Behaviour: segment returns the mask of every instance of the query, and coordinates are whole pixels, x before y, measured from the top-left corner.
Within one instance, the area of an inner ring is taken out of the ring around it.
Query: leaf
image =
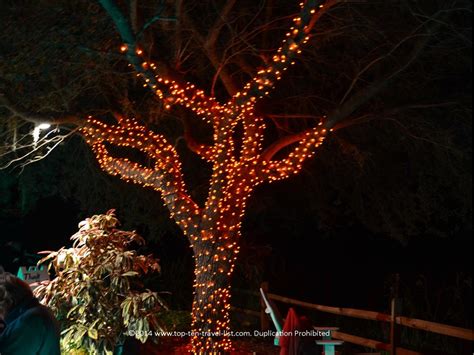
[[[124,317],[129,313],[132,300],[129,298],[128,298],[124,300],[121,305],[122,309],[122,316]]]
[[[90,329],[94,328],[100,320],[100,318],[97,319],[93,322],[89,328]]]
[[[87,332],[89,330],[85,327],[80,325],[77,330],[73,337],[72,341],[76,344],[80,344],[82,343],[82,339]]]
[[[97,340],[99,335],[98,336],[98,332],[97,329],[93,328],[92,329],[88,329],[88,335],[91,339],[96,340]]]
[[[125,273],[120,276],[138,276],[139,274],[138,272],[134,271],[129,271]]]
[[[77,305],[73,307],[72,307],[68,312],[66,316],[66,318],[69,318],[73,312],[79,308],[80,306],[81,305]]]
[[[47,254],[47,255],[55,253],[53,254],[57,254],[57,252],[51,251],[40,251],[36,253],[41,255],[46,254]]]

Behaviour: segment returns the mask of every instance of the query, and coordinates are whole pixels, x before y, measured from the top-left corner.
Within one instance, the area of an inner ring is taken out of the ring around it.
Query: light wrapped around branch
[[[293,19],[294,24],[290,29],[277,52],[272,58],[271,62],[265,67],[259,70],[256,76],[245,86],[243,90],[234,95],[235,104],[240,106],[257,99],[268,95],[275,85],[282,77],[283,73],[288,70],[289,66],[295,63],[293,60],[297,54],[301,54],[301,46],[309,41],[309,34],[313,25],[313,18],[319,15],[325,8],[326,1],[322,0],[308,0],[305,2],[300,3],[301,11],[299,15]]]
[[[217,118],[223,117],[223,114],[232,114],[231,109],[221,105],[216,99],[205,94],[204,90],[198,89],[193,83],[179,83],[175,80],[164,77],[158,73],[156,64],[150,61],[146,61],[142,60],[143,51],[139,49],[136,53],[137,57],[141,61],[140,70],[137,75],[145,80],[144,87],[149,86],[157,96],[165,102],[165,108],[168,109],[173,105],[180,105],[191,110],[204,119],[211,123]],[[125,44],[121,48],[122,51],[127,50]]]
[[[165,206],[171,211],[171,217],[175,219],[186,234],[191,229],[195,229],[200,210],[198,206],[187,193],[181,170],[181,166],[178,155],[173,146],[167,142],[165,138],[148,130],[135,121],[118,116],[119,126],[111,126],[90,117],[82,131],[87,143],[91,146],[102,169],[113,175],[118,175],[124,180],[151,187],[161,193]],[[145,154],[155,162],[153,168],[145,167],[128,159],[113,157],[108,150],[105,143],[121,147],[135,148]]]
[[[250,160],[258,156],[262,152],[263,148],[264,135],[266,127],[264,120],[261,116],[255,115],[254,110],[254,105],[242,108],[242,112],[240,116],[243,123],[244,129],[241,153],[242,158],[246,160]]]
[[[265,67],[260,69],[255,77],[245,86],[243,90],[234,95],[233,100],[233,104],[236,110],[241,112],[238,118],[242,120],[244,127],[244,137],[241,155],[246,159],[252,158],[261,153],[263,140],[263,133],[265,129],[265,125],[262,118],[254,116],[254,109],[256,101],[264,96],[268,96],[275,86],[276,82],[280,80],[291,64],[294,64],[294,58],[301,53],[301,46],[308,42],[309,38],[309,34],[314,24],[314,18],[320,16],[324,8],[325,1],[319,0],[308,0],[305,2],[300,3],[301,9],[300,14],[293,19],[294,24],[289,30],[281,46],[272,58],[271,62]]]
[[[290,152],[286,158],[278,161],[273,160],[267,161],[265,159],[263,163],[265,166],[263,174],[270,182],[287,178],[300,172],[305,161],[315,155],[316,151],[323,143],[328,133],[327,129],[323,127],[322,121],[318,126],[302,134],[302,138],[298,140],[297,146]]]

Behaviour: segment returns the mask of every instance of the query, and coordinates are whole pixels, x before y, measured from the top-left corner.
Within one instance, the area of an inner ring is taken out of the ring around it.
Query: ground
[[[243,339],[234,341],[235,351],[231,352],[231,355],[268,355],[279,354],[279,348],[274,346],[270,343],[259,339]],[[168,338],[163,340],[163,342],[158,345],[147,345],[144,349],[144,354],[178,355],[189,355],[189,349],[187,345],[189,339],[181,338]]]

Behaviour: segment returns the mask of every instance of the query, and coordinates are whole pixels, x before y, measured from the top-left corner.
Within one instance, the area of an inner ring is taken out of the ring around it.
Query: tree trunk
[[[193,353],[202,354],[215,353],[224,354],[231,349],[231,341],[229,336],[230,282],[238,249],[236,241],[229,233],[216,233],[199,240],[194,244],[195,262],[195,272],[194,299],[192,313],[193,322],[192,326],[193,334],[192,341]]]

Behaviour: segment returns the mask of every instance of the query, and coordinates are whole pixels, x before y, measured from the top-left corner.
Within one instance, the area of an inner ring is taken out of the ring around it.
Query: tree
[[[266,68],[260,69],[256,77],[241,91],[235,93],[230,101],[223,105],[190,83],[182,84],[153,73],[156,64],[140,60],[143,50],[139,48],[127,21],[112,1],[100,1],[112,17],[125,43],[121,49],[159,98],[166,101],[168,109],[172,104],[185,106],[213,126],[214,145],[194,145],[193,150],[212,165],[212,174],[208,199],[202,209],[189,195],[184,182],[177,152],[164,136],[152,132],[134,120],[116,115],[118,125],[108,125],[91,117],[82,131],[95,153],[100,164],[105,171],[142,185],[151,187],[160,192],[165,203],[177,223],[188,237],[195,256],[195,297],[193,305],[193,330],[201,335],[193,336],[193,351],[225,351],[231,348],[230,338],[223,333],[229,332],[230,280],[239,249],[240,228],[247,201],[254,189],[262,183],[286,178],[300,171],[305,160],[313,155],[335,122],[320,122],[317,127],[295,137],[277,142],[264,151],[262,145],[265,127],[263,120],[255,111],[255,104],[258,99],[267,95],[291,64],[300,46],[308,41],[311,28],[325,6],[315,1],[310,1],[303,5],[301,15],[294,19],[294,25],[282,45]],[[153,164],[151,168],[123,159],[113,158],[105,143],[137,149],[144,153]],[[273,157],[285,147],[297,141],[298,146],[283,159],[277,160]],[[242,143],[235,143],[234,132],[239,122],[243,125]],[[218,332],[223,335],[207,336],[202,333]]]
[[[369,49],[373,52],[362,65],[357,65],[346,89],[333,91],[339,102],[330,109],[316,109],[308,115],[291,114],[280,117],[265,112],[265,106],[273,103],[266,100],[279,80],[286,80],[285,75],[306,42],[311,41],[318,49],[317,36],[311,39],[311,30],[340,2],[310,0],[301,4],[302,8],[280,48],[270,55],[243,45],[249,38],[238,41],[239,36],[232,32],[230,13],[237,2],[230,0],[220,9],[220,14],[206,36],[202,36],[189,11],[181,1],[177,3],[176,49],[183,50],[184,33],[196,39],[215,72],[212,76],[209,69],[202,70],[201,75],[211,77],[211,95],[182,79],[182,51],[176,54],[174,67],[147,59],[146,50],[157,40],[153,37],[145,38],[149,29],[157,24],[166,31],[163,21],[174,20],[163,10],[144,23],[140,31],[137,1],[130,2],[130,21],[124,16],[122,8],[110,0],[99,0],[115,24],[123,43],[120,48],[139,77],[163,106],[156,108],[179,112],[184,126],[183,137],[189,149],[212,165],[209,193],[204,203],[198,203],[188,192],[177,148],[162,134],[157,134],[131,115],[115,113],[116,123],[91,117],[84,123],[75,116],[51,120],[55,123],[79,123],[81,132],[95,153],[102,168],[109,173],[159,191],[172,217],[188,237],[194,252],[196,265],[195,296],[193,308],[193,328],[197,331],[227,331],[229,320],[230,280],[239,249],[240,229],[248,199],[259,185],[287,178],[300,172],[304,162],[314,155],[330,131],[373,120],[376,106],[373,101],[418,60],[437,32],[444,14],[453,10],[426,11],[423,7],[412,9],[408,3],[393,6],[403,8],[397,14],[411,14],[406,30],[387,37],[388,45]],[[194,350],[226,351],[231,345],[229,338],[225,336],[193,337]],[[297,126],[307,128],[293,134],[281,136],[269,145],[265,140],[276,135],[269,132],[267,119],[274,123],[279,133],[289,130],[289,118],[305,120]],[[44,115],[36,117],[19,109],[4,95],[3,106],[13,115],[38,123],[44,121]],[[202,118],[207,128],[212,127],[212,136],[207,143],[200,143],[192,132],[201,126],[194,117]],[[134,163],[131,158],[117,158],[117,147],[132,148],[143,163]],[[361,114],[360,109],[370,102],[373,106],[369,115]],[[261,56],[265,65],[255,74],[254,65]],[[219,53],[223,39],[236,41],[224,47],[223,54]],[[253,79],[240,86],[245,80],[245,73],[253,73]],[[32,147],[34,152],[43,141],[33,140]],[[262,25],[262,30],[269,30],[271,20]],[[402,106],[394,100],[398,111],[404,110]],[[250,59],[238,53],[248,51]],[[271,15],[271,1],[266,10]],[[337,61],[338,49],[332,52]],[[256,32],[267,40],[261,30]],[[344,27],[335,26],[330,32]],[[45,146],[56,142],[44,141]],[[229,34],[222,34],[230,26]],[[428,103],[432,107],[441,103]],[[231,71],[237,67],[237,74]]]

